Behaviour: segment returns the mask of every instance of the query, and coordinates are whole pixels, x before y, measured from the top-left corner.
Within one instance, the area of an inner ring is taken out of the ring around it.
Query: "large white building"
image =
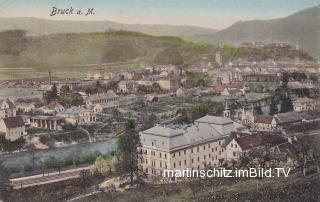
[[[142,155],[141,170],[150,177],[161,176],[164,169],[181,170],[188,168],[199,169],[209,166],[218,166],[224,161],[225,151],[222,146],[227,137],[234,131],[244,130],[243,126],[226,118],[214,116],[205,116],[194,121],[194,123],[183,128],[176,129],[172,127],[158,125],[140,133],[141,149]]]
[[[73,125],[91,123],[89,122],[94,122],[96,121],[96,117],[91,110],[80,107],[72,107],[70,108],[69,108],[64,111],[58,113],[57,116],[57,117],[61,117],[65,118],[65,122]]]

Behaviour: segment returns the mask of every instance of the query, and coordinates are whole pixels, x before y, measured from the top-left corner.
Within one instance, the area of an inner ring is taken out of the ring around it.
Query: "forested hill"
[[[167,36],[153,36],[135,32],[119,31],[88,33],[75,33],[55,34],[29,37],[24,30],[17,30],[0,33],[0,67],[48,66],[52,67],[59,66],[100,64],[126,62],[145,64],[181,64],[183,63],[188,64],[198,62],[204,57],[214,57],[215,49],[214,45],[199,43],[189,42],[177,37]],[[261,49],[257,50],[242,48],[236,48],[229,46],[223,46],[223,53],[226,60],[239,57],[256,60],[265,60],[271,58],[281,59],[282,58],[298,58],[310,60],[312,59],[305,51],[297,51],[292,48],[281,49]]]

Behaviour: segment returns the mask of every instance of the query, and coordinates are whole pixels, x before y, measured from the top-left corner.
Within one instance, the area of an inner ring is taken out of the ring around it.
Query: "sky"
[[[192,25],[206,27],[216,29],[222,29],[227,27],[237,21],[243,20],[262,19],[270,19],[284,17],[304,9],[315,6],[320,4],[320,0],[96,0],[92,1],[88,0],[0,0],[0,17],[35,17],[56,20],[108,20],[122,23],[133,24],[159,24],[182,25]],[[80,9],[85,11],[89,8],[95,8],[95,15],[68,15],[50,16],[53,6],[62,9],[72,7],[76,10]]]

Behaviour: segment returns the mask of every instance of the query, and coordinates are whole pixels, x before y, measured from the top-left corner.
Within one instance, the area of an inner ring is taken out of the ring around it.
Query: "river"
[[[81,154],[97,153],[98,152],[102,154],[107,154],[112,152],[116,150],[116,140],[114,137],[113,139],[105,140],[97,142],[81,144],[72,145],[67,147],[63,147],[43,150],[25,151],[7,154],[0,155],[0,160],[3,160],[2,165],[11,173],[9,174],[24,172],[28,168],[32,168],[33,165],[38,166],[43,162],[53,157],[53,158],[61,160],[71,159],[75,156]]]

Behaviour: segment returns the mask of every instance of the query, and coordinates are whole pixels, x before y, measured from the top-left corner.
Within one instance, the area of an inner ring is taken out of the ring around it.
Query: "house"
[[[213,92],[215,95],[219,95],[224,91],[226,87],[225,86],[221,84],[218,84],[213,87]]]
[[[96,117],[92,112],[91,110],[80,107],[72,107],[58,113],[57,116],[65,118],[66,123],[69,123],[73,125],[84,124],[97,121],[96,120]]]
[[[108,109],[111,109],[119,106],[119,102],[116,103],[118,104],[111,103],[113,102],[110,102],[106,103],[96,104],[93,108],[94,113],[101,114],[105,113],[105,111],[106,113]]]
[[[273,130],[272,119],[273,121],[273,116],[267,115],[258,114],[254,116],[254,129],[257,131],[269,131]]]
[[[11,141],[15,141],[21,137],[21,136],[26,135],[25,128],[25,124],[22,118],[23,117],[17,116],[13,117],[6,117],[0,120],[0,133],[4,135],[7,140]]]
[[[214,116],[205,116],[196,120],[195,120],[193,124],[185,126],[159,125],[144,131],[140,132],[141,145],[140,150],[142,153],[142,161],[140,166],[144,173],[149,177],[161,176],[164,169],[178,170],[182,170],[187,168],[198,169],[214,166],[219,166],[225,156],[222,145],[231,132],[244,130],[243,126],[227,118]]]
[[[0,119],[2,118],[11,117],[15,117],[16,115],[16,108],[12,101],[8,99],[4,100],[0,100]]]
[[[120,93],[133,93],[137,91],[138,83],[136,81],[128,80],[123,80],[118,83],[118,85],[117,92]]]
[[[180,86],[180,79],[178,78],[166,77],[168,78],[161,78],[158,82],[159,85],[161,89],[166,90],[177,90]]]
[[[57,101],[51,101],[49,104],[44,106],[43,108],[43,112],[46,114],[55,114],[64,110],[65,109],[64,106]]]
[[[24,101],[17,101],[15,102],[16,110],[18,111],[27,112],[31,112],[35,111],[36,107],[34,102]]]
[[[244,152],[248,152],[253,150],[271,148],[275,147],[287,141],[287,139],[277,134],[275,134],[267,132],[260,132],[251,134],[234,135],[234,137],[230,141],[225,143],[226,158],[225,156],[226,161],[237,160],[239,160],[241,156]]]
[[[157,102],[158,101],[158,97],[157,97],[153,95],[148,95],[145,97],[145,101],[149,103]]]
[[[272,122],[272,126],[274,127],[283,126],[287,126],[291,124],[298,123],[302,122],[304,118],[303,117],[300,113],[296,112],[292,111],[294,112],[281,113],[274,115],[274,118]]]
[[[88,109],[91,109],[95,107],[95,105],[100,104],[105,104],[105,106],[110,106],[110,108],[119,106],[119,96],[115,94],[112,90],[108,90],[107,93],[104,93],[92,95],[88,96],[85,100],[86,106]]]
[[[303,98],[299,98],[293,101],[293,105],[294,111],[300,112],[303,111],[311,111],[316,109],[316,104],[315,100],[305,97]]]

